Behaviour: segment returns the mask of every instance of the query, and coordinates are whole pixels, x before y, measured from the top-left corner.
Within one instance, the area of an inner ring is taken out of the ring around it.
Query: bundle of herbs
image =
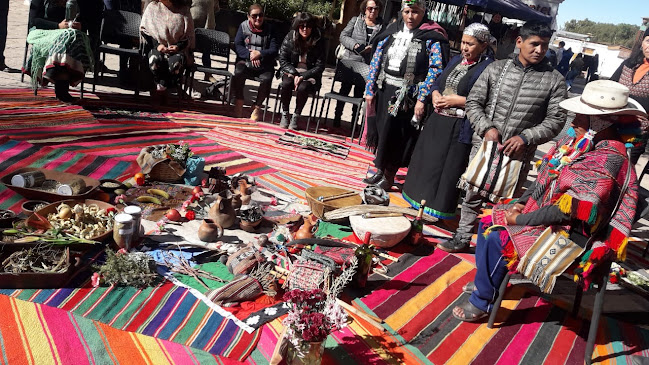
[[[92,268],[96,271],[92,278],[94,287],[104,283],[110,285],[114,285],[131,286],[141,288],[152,286],[159,282],[161,278],[157,273],[157,265],[147,254],[138,252],[129,253],[122,249],[117,252],[107,249],[106,252],[106,259],[104,265],[96,265]]]
[[[56,247],[49,245],[40,245],[19,250],[12,253],[3,260],[1,269],[3,272],[16,274],[29,272],[36,273],[65,273],[68,269],[70,265],[69,254],[69,250]]]

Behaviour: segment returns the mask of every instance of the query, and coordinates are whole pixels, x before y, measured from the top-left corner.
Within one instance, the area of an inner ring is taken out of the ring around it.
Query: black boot
[[[391,191],[391,189],[394,183],[394,179],[396,175],[397,170],[395,169],[385,169],[383,176],[376,184],[377,185],[387,192]]]
[[[379,169],[378,169],[376,173],[372,176],[364,179],[361,181],[366,184],[375,184],[379,182],[383,177],[383,170]]]
[[[58,80],[60,81],[55,81],[55,95],[57,99],[64,102],[69,103],[75,100],[75,98],[70,95],[69,90],[69,81],[65,80]]]

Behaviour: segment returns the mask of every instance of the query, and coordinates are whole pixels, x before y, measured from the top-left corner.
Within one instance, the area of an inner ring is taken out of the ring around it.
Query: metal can
[[[57,187],[57,194],[63,195],[70,196],[79,194],[81,190],[85,189],[86,185],[84,180],[81,177],[76,179],[72,180],[67,183],[63,183]]]
[[[114,216],[115,223],[113,227],[113,238],[118,247],[128,250],[132,247],[131,246],[133,235],[133,225],[134,221],[132,216],[128,214],[122,213]]]
[[[142,209],[138,206],[133,205],[129,205],[124,208],[123,212],[132,216],[133,218],[133,234],[132,243],[139,243],[143,238],[141,230],[141,225]]]
[[[45,180],[45,176],[43,172],[39,171],[29,171],[31,172],[26,172],[14,175],[11,179],[11,184],[14,186],[27,188],[38,187],[42,185]]]

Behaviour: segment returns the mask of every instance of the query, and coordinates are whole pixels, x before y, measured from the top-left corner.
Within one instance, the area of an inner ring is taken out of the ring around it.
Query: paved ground
[[[10,9],[9,13],[7,46],[5,51],[6,65],[18,69],[22,67],[24,55],[27,30],[29,7],[25,5],[23,0],[10,0]],[[103,92],[133,94],[132,90],[122,88],[117,81],[115,73],[119,65],[119,57],[112,55],[106,55],[106,65],[113,73],[108,73],[97,87],[97,92]],[[30,76],[24,76],[25,83],[21,83],[20,74],[0,72],[0,88],[6,88],[29,87]],[[333,77],[333,68],[328,68],[324,71],[321,94],[331,91],[331,84]],[[250,104],[252,96],[256,95],[256,83],[249,81],[245,90],[246,104]],[[203,74],[197,72],[196,79],[199,80],[195,86],[198,91],[203,91],[209,84],[203,81]],[[269,102],[271,109],[275,104],[275,92],[281,80],[273,79],[272,93]],[[343,121],[351,121],[351,106],[346,106],[343,116]],[[85,91],[91,90],[92,75],[87,74]],[[333,102],[328,113],[329,118],[333,118],[335,105]],[[148,91],[143,91],[143,102],[148,103]],[[307,114],[311,106],[311,97],[303,112]],[[234,72],[234,67],[230,66],[230,71]],[[232,62],[235,56],[232,51]],[[215,58],[213,62],[218,62]],[[294,104],[290,109],[293,110]]]

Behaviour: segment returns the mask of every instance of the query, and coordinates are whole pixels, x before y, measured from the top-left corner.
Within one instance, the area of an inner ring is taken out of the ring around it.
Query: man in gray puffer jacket
[[[524,162],[518,182],[517,195],[526,180],[537,146],[553,139],[562,129],[566,121],[566,113],[558,105],[566,97],[566,89],[564,77],[554,69],[545,57],[552,31],[547,24],[529,21],[523,26],[515,46],[520,49],[520,54],[513,59],[497,61],[488,66],[478,79],[466,100],[466,113],[474,130],[471,160],[484,140],[501,142],[506,155]],[[441,243],[437,247],[449,252],[462,252],[468,249],[477,216],[485,199],[473,191],[468,190],[462,205],[459,227],[451,240]]]

